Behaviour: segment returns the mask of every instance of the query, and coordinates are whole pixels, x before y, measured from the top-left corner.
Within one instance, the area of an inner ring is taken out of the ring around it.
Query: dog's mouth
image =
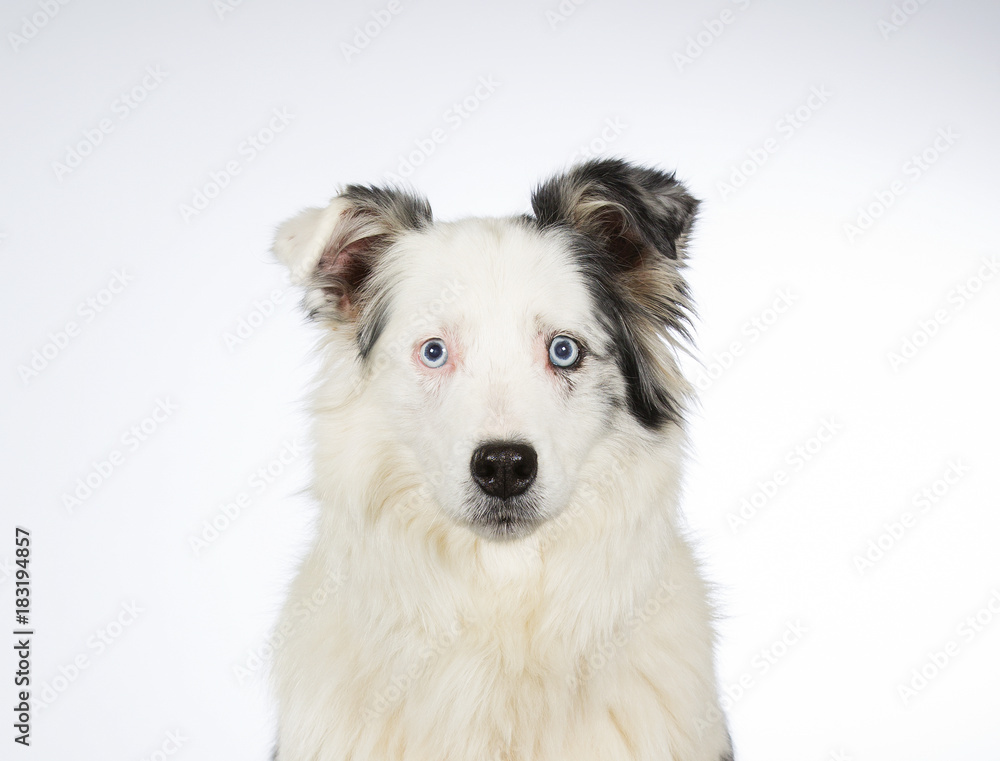
[[[534,500],[521,498],[511,499],[476,499],[470,506],[467,522],[470,528],[482,537],[495,541],[512,541],[525,537],[534,531],[542,521],[538,508]]]

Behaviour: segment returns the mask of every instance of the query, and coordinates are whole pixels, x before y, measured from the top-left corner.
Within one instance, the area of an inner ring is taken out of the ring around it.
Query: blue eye
[[[554,366],[562,368],[567,368],[576,364],[579,360],[580,354],[580,350],[576,341],[564,335],[560,335],[555,337],[551,342],[549,348],[549,357],[550,361]]]
[[[443,341],[435,338],[427,341],[420,347],[419,354],[421,361],[428,367],[433,368],[437,368],[442,366],[446,363],[448,355],[447,349]]]

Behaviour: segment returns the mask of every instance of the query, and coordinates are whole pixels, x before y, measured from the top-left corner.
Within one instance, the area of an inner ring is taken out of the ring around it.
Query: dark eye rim
[[[561,371],[572,371],[579,368],[588,352],[585,343],[578,337],[571,333],[560,331],[549,336],[546,345],[549,364],[553,369]],[[574,362],[568,365],[558,365],[551,361],[551,352],[553,343],[560,338],[565,338],[574,342],[577,348],[577,356]]]

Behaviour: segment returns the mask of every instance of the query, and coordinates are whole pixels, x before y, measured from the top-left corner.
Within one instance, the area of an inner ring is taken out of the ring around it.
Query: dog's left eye
[[[446,363],[448,355],[447,349],[443,341],[439,339],[430,339],[420,346],[419,354],[421,361],[428,367],[433,368],[437,368],[442,366]]]
[[[550,361],[554,366],[562,368],[568,368],[574,365],[578,362],[580,355],[580,350],[577,342],[567,336],[561,335],[555,337],[551,342],[549,348],[549,357]]]

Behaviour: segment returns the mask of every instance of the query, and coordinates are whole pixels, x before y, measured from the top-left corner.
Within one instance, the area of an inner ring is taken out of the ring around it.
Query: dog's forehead
[[[589,293],[580,268],[566,236],[540,230],[532,221],[515,218],[471,218],[455,222],[441,223],[404,239],[390,267],[393,290],[400,306],[414,311],[435,304],[442,314],[464,315],[470,312],[497,317],[516,315],[529,319],[584,321],[591,314]]]

